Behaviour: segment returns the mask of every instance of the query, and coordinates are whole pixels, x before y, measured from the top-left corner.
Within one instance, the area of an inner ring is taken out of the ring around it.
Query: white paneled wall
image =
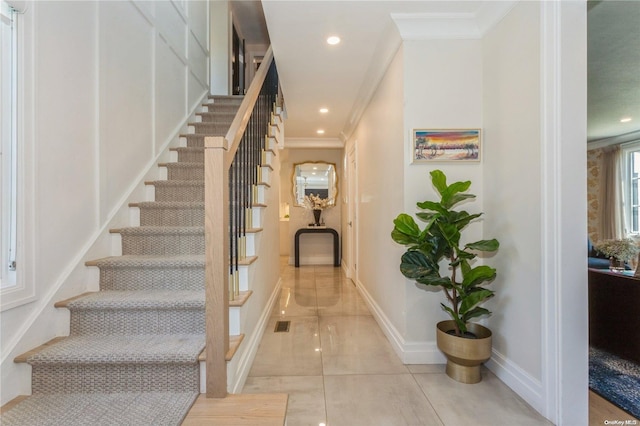
[[[5,310],[0,314],[1,374],[2,404],[19,394],[29,393],[30,369],[13,364],[14,356],[67,332],[67,314],[52,307],[52,303],[96,287],[95,276],[84,264],[85,260],[112,255],[108,228],[128,225],[127,203],[144,199],[144,180],[155,178],[155,165],[159,158],[166,159],[169,145],[174,144],[190,115],[209,91],[209,1],[99,1],[95,2],[29,1],[22,22],[23,39],[21,47],[24,60],[20,71],[23,86],[24,158],[22,162],[25,177],[22,193],[30,213],[21,241],[27,254],[19,267],[34,277],[37,293],[36,301]]]

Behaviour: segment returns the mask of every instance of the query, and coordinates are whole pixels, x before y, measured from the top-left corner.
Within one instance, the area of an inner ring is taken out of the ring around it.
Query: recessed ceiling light
[[[331,36],[327,38],[327,43],[331,45],[335,45],[341,42],[340,38],[337,36]]]
[[[325,114],[326,112],[327,114],[329,110],[327,109],[329,108],[320,108],[319,112]]]
[[[624,117],[619,121],[622,123],[626,123],[632,121],[632,118],[630,117]]]
[[[317,129],[317,134],[324,134],[325,132],[324,130],[320,129],[318,131]]]

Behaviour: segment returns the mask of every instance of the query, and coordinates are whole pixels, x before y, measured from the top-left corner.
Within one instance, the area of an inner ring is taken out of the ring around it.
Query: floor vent
[[[276,324],[274,332],[289,332],[290,322],[291,321],[277,321]]]

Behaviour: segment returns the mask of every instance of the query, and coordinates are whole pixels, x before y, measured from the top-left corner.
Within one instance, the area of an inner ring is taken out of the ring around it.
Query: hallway
[[[449,426],[484,425],[545,425],[549,423],[485,368],[482,382],[475,385],[462,385],[448,378],[444,372],[444,365],[403,365],[388,342],[353,283],[343,275],[342,269],[329,266],[304,266],[296,269],[281,258],[282,291],[266,330],[242,393],[284,392],[289,394],[287,425],[336,426],[444,425]],[[289,332],[274,332],[277,321],[291,321]]]

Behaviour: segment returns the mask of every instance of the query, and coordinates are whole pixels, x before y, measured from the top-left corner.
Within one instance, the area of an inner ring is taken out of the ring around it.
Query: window
[[[5,289],[16,285],[17,211],[17,81],[18,74],[17,47],[17,32],[16,11],[6,2],[2,0],[0,12],[0,45],[1,49],[0,76],[0,111],[1,133],[0,160],[0,214],[1,234],[0,251],[1,255],[0,274],[0,289]]]
[[[625,234],[640,234],[640,187],[639,183],[640,177],[640,142],[633,142],[624,145],[622,150],[623,172],[623,191],[625,226]]]

